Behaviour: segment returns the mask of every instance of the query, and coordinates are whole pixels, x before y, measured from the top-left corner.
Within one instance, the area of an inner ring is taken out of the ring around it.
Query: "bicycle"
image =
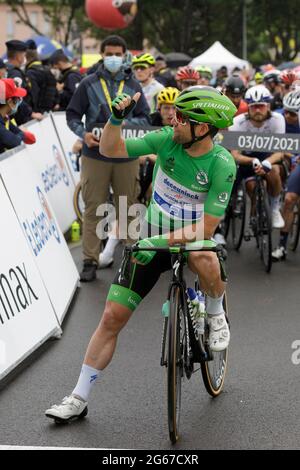
[[[200,247],[191,249],[183,245],[164,248],[151,248],[125,247],[121,270],[121,276],[128,276],[128,266],[132,253],[140,251],[154,251],[158,253],[170,253],[172,270],[172,276],[168,290],[167,311],[164,321],[163,327],[160,365],[167,368],[168,421],[169,434],[172,444],[176,443],[179,437],[179,428],[181,405],[181,387],[184,374],[188,379],[201,369],[204,384],[208,393],[213,397],[217,397],[221,392],[223,388],[227,366],[228,350],[213,353],[208,346],[209,328],[206,317],[204,333],[197,340],[188,306],[187,287],[183,274],[183,269],[185,262],[185,253],[189,251],[207,251],[216,252],[219,260],[222,280],[226,283],[227,279],[224,263],[223,247],[212,241],[202,241]],[[223,304],[227,319],[227,302],[225,294]],[[200,363],[200,367],[195,369],[195,363]],[[198,289],[198,281],[196,281],[196,289]]]
[[[246,193],[244,181],[242,181],[234,190],[231,196],[229,204],[226,210],[224,219],[221,223],[221,232],[224,236],[226,240],[227,239],[231,228],[232,245],[237,252],[240,248],[243,240],[246,215]]]
[[[251,218],[251,226],[253,234],[252,236],[250,232],[246,232],[244,236],[245,241],[249,241],[253,236],[256,240],[257,248],[260,250],[260,257],[264,265],[266,273],[270,273],[272,266],[272,223],[269,199],[264,178],[256,174],[255,178],[256,182],[254,192],[254,205],[255,213]]]
[[[293,216],[293,221],[292,226],[290,232],[290,240],[289,247],[291,251],[296,251],[299,242],[300,230],[300,204],[299,200],[295,206],[294,205]]]

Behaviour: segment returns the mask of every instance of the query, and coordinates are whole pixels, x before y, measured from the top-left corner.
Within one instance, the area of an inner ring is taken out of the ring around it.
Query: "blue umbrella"
[[[70,58],[72,58],[73,54],[64,46],[55,40],[49,38],[45,36],[34,36],[30,39],[34,40],[37,46],[37,50],[39,55],[42,60],[49,58],[55,51],[59,49],[63,49],[64,53]]]

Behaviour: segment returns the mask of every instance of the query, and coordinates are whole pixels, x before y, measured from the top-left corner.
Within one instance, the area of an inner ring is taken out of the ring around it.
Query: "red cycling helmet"
[[[285,71],[281,72],[280,77],[283,83],[287,85],[292,85],[293,82],[299,78],[297,73],[296,73],[292,70],[283,70]]]
[[[195,81],[195,83],[199,80],[200,76],[198,72],[196,70],[189,66],[185,66],[178,69],[176,76],[176,80],[181,81]]]

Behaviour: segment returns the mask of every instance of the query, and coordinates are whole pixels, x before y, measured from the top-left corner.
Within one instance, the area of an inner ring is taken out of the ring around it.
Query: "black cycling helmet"
[[[245,93],[246,89],[246,87],[243,81],[239,76],[234,76],[234,75],[227,78],[224,84],[225,92],[228,92],[233,95],[241,95]]]

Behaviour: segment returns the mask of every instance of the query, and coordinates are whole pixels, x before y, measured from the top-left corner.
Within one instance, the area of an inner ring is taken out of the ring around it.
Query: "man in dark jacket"
[[[57,93],[56,88],[56,80],[50,69],[45,67],[39,59],[36,44],[32,39],[25,42],[27,46],[26,55],[27,61],[25,71],[26,77],[30,83],[30,100],[28,104],[32,107],[33,111],[42,113],[52,111],[57,101],[56,100]]]
[[[59,111],[66,110],[66,109],[72,97],[82,78],[82,76],[79,71],[77,67],[72,65],[72,64],[68,58],[64,53],[62,49],[61,49],[54,52],[50,58],[50,63],[54,69],[60,70],[61,74],[61,78],[57,84],[57,88],[59,95]]]
[[[26,52],[27,48],[26,43],[18,40],[11,40],[6,42],[7,50],[7,74],[8,78],[19,79],[20,85],[22,88],[26,89],[27,93],[26,100],[30,100],[30,84],[23,70],[22,69],[26,62]],[[23,101],[19,107],[17,112],[15,116],[15,119],[18,125],[24,124],[32,119],[43,120],[43,114],[34,112],[28,102]]]
[[[141,85],[133,78],[132,73],[125,63],[125,69],[123,61],[127,47],[125,42],[120,36],[109,36],[102,42],[101,51],[104,60],[95,73],[83,79],[76,91],[67,109],[67,119],[68,125],[73,132],[83,140],[81,175],[82,193],[85,205],[83,228],[83,250],[84,266],[81,275],[81,281],[91,281],[95,279],[99,256],[101,242],[96,233],[96,227],[100,220],[96,214],[97,206],[106,203],[110,184],[113,188],[117,215],[119,210],[119,196],[127,196],[127,203],[128,207],[136,202],[139,191],[139,159],[109,159],[99,154],[99,142],[90,131],[95,123],[106,123],[111,114],[111,102],[118,94],[125,92],[132,96],[138,91],[142,93]],[[129,116],[128,123],[135,125],[149,125],[148,117],[149,113],[149,108],[143,93],[138,104]],[[84,115],[86,119],[85,127],[81,121]]]

